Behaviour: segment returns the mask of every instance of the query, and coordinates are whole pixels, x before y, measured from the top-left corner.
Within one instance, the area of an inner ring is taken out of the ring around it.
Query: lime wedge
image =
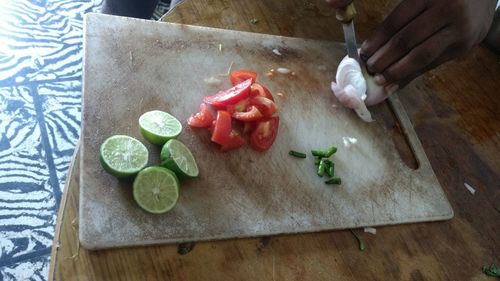
[[[179,196],[179,183],[175,174],[171,171],[162,167],[148,167],[139,172],[133,183],[133,197],[139,206],[148,212],[155,214],[159,214],[164,213],[170,210],[175,206]]]
[[[129,177],[136,174],[148,164],[148,151],[144,144],[142,144],[138,139],[123,135],[116,135],[110,137],[103,142],[100,148],[100,160],[103,167],[107,172],[117,177]]]
[[[190,150],[181,142],[175,139],[171,139],[164,145],[162,149],[160,154],[161,166],[165,167],[175,172],[177,176],[181,178],[190,177],[197,177],[199,173],[199,170],[195,160]]]
[[[145,139],[154,144],[161,145],[165,143],[170,139],[177,137],[181,133],[182,129],[182,124],[173,116],[168,113],[161,111],[156,110],[144,113],[139,119],[139,124],[141,133]]]

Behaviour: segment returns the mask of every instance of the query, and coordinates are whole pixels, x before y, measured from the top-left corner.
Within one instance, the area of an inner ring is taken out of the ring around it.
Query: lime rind
[[[173,139],[170,140],[164,145],[160,154],[161,164],[162,166],[172,170],[180,177],[188,177],[190,178],[199,176],[199,170],[195,159],[193,155],[189,149],[181,142],[177,140]]]
[[[129,177],[135,175],[147,165],[148,161],[149,153],[145,145],[138,140],[129,136],[121,135],[116,135],[111,137],[110,137],[103,142],[100,148],[100,160],[103,167],[107,172],[117,177]]]
[[[139,123],[141,134],[149,141],[154,144],[162,145],[170,139],[177,137],[181,133],[182,129],[182,125],[178,119],[166,112],[155,110],[144,113],[139,119]]]
[[[133,196],[138,205],[146,211],[155,214],[162,214],[172,209],[176,204],[179,197],[179,182],[175,174],[171,171],[162,167],[148,167],[139,172],[133,184]]]

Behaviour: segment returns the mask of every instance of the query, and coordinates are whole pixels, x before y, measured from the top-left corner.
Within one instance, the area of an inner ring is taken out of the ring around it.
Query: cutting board
[[[368,123],[361,121],[354,112],[338,105],[329,88],[339,62],[344,55],[343,45],[335,43],[140,20],[96,14],[86,15],[84,38],[84,59],[80,216],[79,238],[83,246],[89,249],[220,239],[329,230],[450,219],[453,212],[434,174],[403,107],[395,96],[390,101],[419,164],[418,169],[410,169],[402,161],[386,127],[379,121]],[[117,134],[130,135],[144,142],[150,151],[150,165],[159,164],[159,148],[151,145],[141,137],[137,120],[142,113],[152,110],[164,110],[174,115],[185,125],[188,117],[197,110],[203,97],[229,87],[226,75],[231,64],[233,69],[245,68],[259,72],[258,80],[275,93],[281,122],[277,139],[271,149],[263,153],[255,152],[248,147],[223,153],[211,142],[207,131],[186,127],[178,138],[192,150],[200,169],[199,178],[182,182],[180,199],[174,209],[162,215],[152,215],[139,208],[132,198],[132,181],[120,181],[104,172],[99,162],[99,146],[107,137]],[[340,186],[324,185],[325,179],[317,176],[313,158],[297,159],[288,155],[288,150],[309,151],[314,148],[326,148],[333,145],[339,148],[333,159],[336,165],[336,174],[343,179]],[[286,67],[296,72],[295,76],[276,75],[270,79],[265,75],[271,68]],[[343,146],[342,137],[354,137],[358,142],[349,148]],[[224,81],[217,87],[203,81],[212,75]],[[371,110],[375,119],[380,119],[379,108]],[[281,55],[274,54],[273,49],[278,49]]]

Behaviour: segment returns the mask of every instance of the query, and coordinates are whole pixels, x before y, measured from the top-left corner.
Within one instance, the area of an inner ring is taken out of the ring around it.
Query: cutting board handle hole
[[[406,166],[411,169],[416,170],[419,168],[419,163],[414,150],[412,147],[407,135],[404,131],[399,119],[396,114],[393,107],[389,106],[394,122],[390,128],[392,140],[397,150],[400,157]]]

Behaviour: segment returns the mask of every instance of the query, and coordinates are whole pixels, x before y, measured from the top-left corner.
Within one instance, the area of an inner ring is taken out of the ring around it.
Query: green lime
[[[148,167],[139,172],[133,183],[133,196],[138,205],[145,210],[151,213],[158,214],[164,213],[170,210],[175,206],[179,196],[179,183],[175,174],[171,171],[162,167]]]
[[[165,143],[170,139],[177,137],[181,133],[182,129],[182,124],[173,116],[168,113],[161,111],[156,110],[144,113],[139,119],[139,124],[141,133],[145,139],[154,144],[161,145]]]
[[[180,177],[197,177],[199,173],[199,170],[195,160],[190,150],[181,142],[175,139],[171,139],[164,145],[162,149],[160,154],[161,166],[165,167],[173,171]]]
[[[147,165],[149,153],[145,145],[135,138],[123,135],[114,135],[105,140],[100,147],[100,160],[103,167],[108,173],[120,178],[132,176],[136,174]]]

